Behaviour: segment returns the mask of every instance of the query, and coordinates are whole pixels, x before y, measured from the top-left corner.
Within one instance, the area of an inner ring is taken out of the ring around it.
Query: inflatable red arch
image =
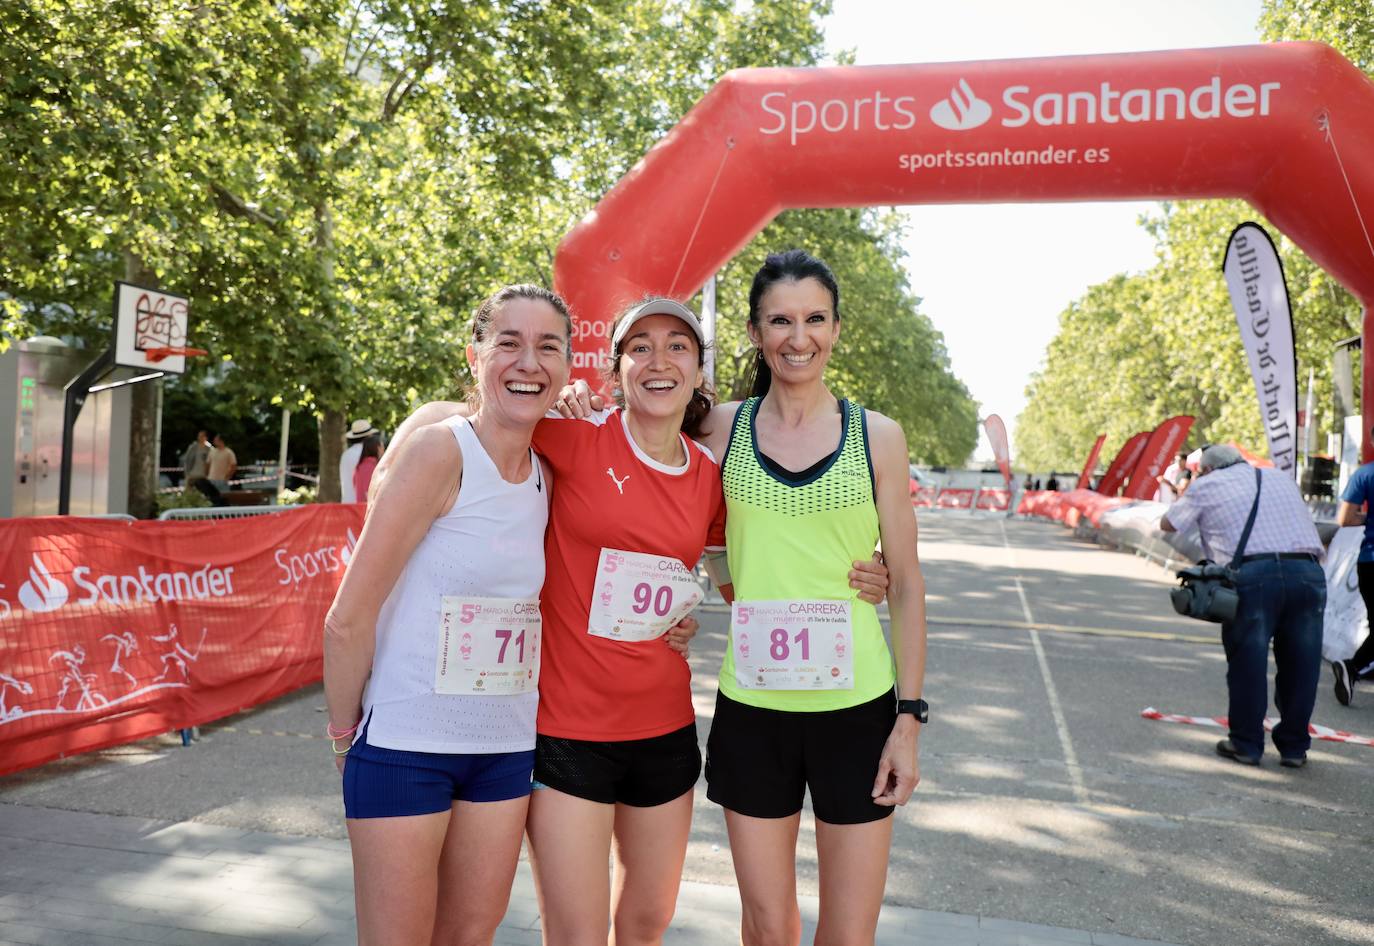
[[[1240,197],[1245,198],[1357,297],[1364,306],[1364,336],[1374,339],[1374,84],[1334,49],[1318,43],[1282,43],[1240,47],[1059,58],[865,67],[742,69],[727,74],[562,240],[555,261],[555,287],[571,304],[575,317],[575,375],[593,380],[604,357],[609,320],[622,305],[650,292],[686,299],[781,211],[790,208],[940,203]],[[1363,404],[1374,404],[1374,358],[1364,359]]]

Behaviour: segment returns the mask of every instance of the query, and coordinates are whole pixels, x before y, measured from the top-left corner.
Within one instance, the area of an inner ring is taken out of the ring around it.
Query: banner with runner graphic
[[[1076,486],[1077,489],[1088,489],[1092,473],[1096,466],[1104,442],[1106,438],[1105,433],[1098,436],[1088,456]]]
[[[0,775],[48,761],[205,723],[267,701],[322,678],[322,624],[362,527],[363,506],[320,505],[278,514],[234,520],[187,522],[126,522],[70,517],[0,520]]]
[[[1297,477],[1297,415],[1298,393],[1291,307],[1282,265],[1272,240],[1263,228],[1251,221],[1234,228],[1224,256],[1223,271],[1250,368],[1268,441],[1270,457],[1277,467]]]
[[[1175,456],[1186,440],[1194,419],[1191,415],[1177,415],[1161,423],[1150,436],[1141,452],[1140,458],[1122,495],[1125,498],[1145,500],[1152,497],[1158,488],[1157,478],[1166,468],[1171,458]]]
[[[1135,468],[1144,449],[1146,441],[1150,435],[1150,431],[1141,431],[1129,438],[1119,451],[1099,483],[1096,491],[1111,498],[1116,495],[1126,478]]]

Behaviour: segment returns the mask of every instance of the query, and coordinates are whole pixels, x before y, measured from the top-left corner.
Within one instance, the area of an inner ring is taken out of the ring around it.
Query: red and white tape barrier
[[[1148,707],[1141,711],[1142,718],[1175,723],[1223,728],[1229,728],[1228,717],[1211,717],[1165,714],[1152,707]],[[1368,746],[1374,746],[1374,737],[1362,736],[1316,724],[1310,722],[1308,728],[1309,733],[1314,739]],[[1265,717],[1264,725],[1265,731],[1271,731],[1279,720],[1275,717]]]

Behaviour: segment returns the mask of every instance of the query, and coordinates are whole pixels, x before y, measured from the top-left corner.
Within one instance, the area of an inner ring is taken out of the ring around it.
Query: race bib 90
[[[849,601],[835,600],[735,601],[732,606],[731,635],[736,682],[742,689],[813,690],[853,689],[853,636]]]
[[[538,687],[540,638],[542,624],[538,600],[465,597],[443,597],[441,604],[435,687],[435,693],[465,695],[514,695],[533,691]]]
[[[602,548],[589,613],[588,634],[623,641],[644,641],[658,638],[690,612],[703,599],[703,592],[688,568],[679,560],[669,557]]]

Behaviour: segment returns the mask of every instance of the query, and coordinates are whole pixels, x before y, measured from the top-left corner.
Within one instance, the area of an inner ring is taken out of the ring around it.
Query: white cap
[[[629,311],[616,326],[611,340],[610,349],[613,354],[627,335],[630,328],[639,320],[650,315],[664,314],[676,317],[688,325],[701,346],[705,346],[704,332],[697,317],[689,307],[670,299],[660,298],[644,302]]]

